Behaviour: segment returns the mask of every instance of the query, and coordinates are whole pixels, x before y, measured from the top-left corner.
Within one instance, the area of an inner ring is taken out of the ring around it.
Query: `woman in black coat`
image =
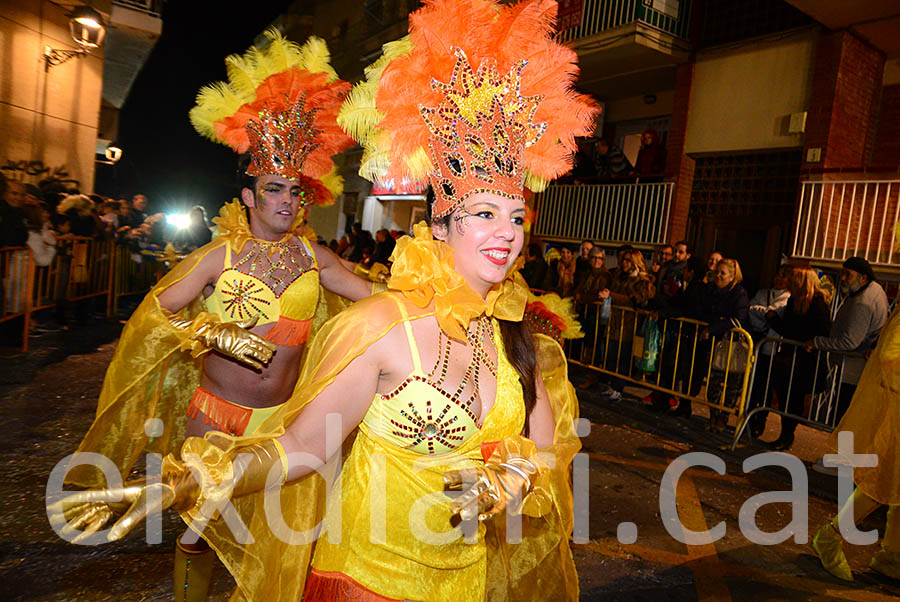
[[[794,269],[790,282],[791,296],[781,315],[772,312],[768,315],[770,326],[784,338],[803,342],[818,336],[827,336],[830,329],[830,311],[825,292],[820,288],[818,276],[813,269]],[[824,361],[820,361],[819,351],[807,352],[800,346],[783,345],[773,361],[773,385],[783,411],[798,415],[805,415],[805,402],[806,395],[814,395],[824,387],[826,378]],[[781,432],[777,440],[771,443],[770,448],[777,450],[786,450],[792,445],[798,421],[787,417],[782,417]]]
[[[745,327],[749,326],[749,297],[746,290],[742,285],[742,275],[738,261],[731,259],[722,259],[717,265],[712,285],[704,290],[701,300],[699,318],[709,324],[700,334],[700,339],[706,341],[715,338],[728,340],[728,333],[736,324]],[[712,402],[720,402],[729,407],[733,407],[737,401],[743,384],[742,373],[711,370],[708,386],[707,398]],[[716,432],[722,430],[727,425],[728,414],[711,408],[710,415],[709,429]],[[695,368],[705,371],[708,366],[708,360],[704,362],[699,361],[695,363]],[[735,348],[740,340],[736,336],[733,340]],[[699,376],[695,373],[694,379]],[[725,389],[723,398],[722,390]]]

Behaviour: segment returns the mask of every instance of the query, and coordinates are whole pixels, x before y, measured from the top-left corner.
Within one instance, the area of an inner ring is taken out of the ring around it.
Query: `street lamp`
[[[105,152],[105,156],[110,163],[114,164],[120,160],[122,156],[122,149],[117,146],[111,144],[106,148]]]
[[[78,50],[45,48],[44,57],[46,71],[52,66],[61,64],[74,57],[79,57],[87,54],[88,49],[97,48],[102,45],[106,32],[106,26],[100,13],[90,6],[86,5],[75,8],[71,14],[69,23],[71,37],[79,46]]]

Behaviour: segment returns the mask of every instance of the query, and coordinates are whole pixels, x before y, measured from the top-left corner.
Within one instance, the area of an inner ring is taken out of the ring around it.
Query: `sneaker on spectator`
[[[618,391],[609,385],[604,383],[597,384],[597,394],[603,399],[611,401],[617,401],[621,400],[622,396],[621,392]]]

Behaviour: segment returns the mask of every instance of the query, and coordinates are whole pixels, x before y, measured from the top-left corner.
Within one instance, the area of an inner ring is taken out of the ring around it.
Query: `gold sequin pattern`
[[[520,90],[521,73],[527,64],[524,60],[516,62],[505,75],[500,76],[494,59],[483,59],[476,73],[462,49],[454,48],[456,60],[450,82],[444,83],[432,79],[432,88],[441,92],[446,100],[436,107],[419,107],[420,113],[431,134],[429,149],[434,170],[429,174],[436,196],[433,214],[436,218],[445,216],[476,191],[486,191],[510,198],[523,198],[524,176],[522,157],[525,148],[535,143],[545,132],[547,124],[532,122],[542,96],[523,97]]]
[[[306,97],[304,93],[289,109],[282,111],[261,110],[257,118],[250,120],[247,124],[247,132],[250,143],[251,162],[246,173],[251,176],[270,175],[277,175],[291,179],[299,179],[304,164],[310,153],[322,144],[315,139],[323,131],[315,128],[315,116],[318,109],[304,110]]]

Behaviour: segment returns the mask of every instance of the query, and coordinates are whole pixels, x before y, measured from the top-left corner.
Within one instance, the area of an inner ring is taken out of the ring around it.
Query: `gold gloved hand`
[[[110,542],[121,539],[146,517],[170,507],[181,509],[192,506],[199,494],[199,488],[189,469],[183,466],[168,466],[162,470],[160,482],[150,483],[143,479],[127,482],[121,487],[81,491],[73,494],[47,507],[49,520],[53,526],[61,526],[60,535],[66,538],[75,536],[70,542],[75,543],[82,541],[102,528],[111,520],[116,520],[107,537]]]
[[[78,533],[71,541],[76,544],[102,528],[111,520],[117,519],[106,538],[110,541],[121,539],[149,515],[171,507],[180,512],[202,506],[211,496],[222,495],[230,498],[262,489],[272,468],[277,465],[280,476],[279,485],[283,483],[287,474],[287,463],[284,449],[277,440],[271,439],[236,450],[233,454],[223,455],[222,460],[230,466],[225,482],[211,483],[210,492],[202,490],[190,467],[195,466],[200,474],[210,474],[199,458],[189,457],[184,463],[169,460],[171,456],[164,460],[160,483],[147,483],[145,479],[129,482],[122,487],[82,491],[73,494],[47,507],[51,524],[61,526],[60,534],[67,538]]]
[[[390,270],[383,264],[375,262],[369,270],[368,276],[371,281],[381,283],[386,283],[390,276]]]
[[[376,262],[371,267],[367,268],[358,263],[354,269],[354,273],[359,276],[367,279],[373,282],[380,283],[386,283],[390,276],[390,270],[383,264]]]
[[[525,497],[531,490],[534,478],[538,471],[534,463],[524,458],[513,457],[502,463],[489,462],[480,467],[451,470],[444,474],[444,491],[463,491],[451,504],[450,508],[453,515],[451,522],[470,520],[477,517],[481,522],[502,512],[508,507],[514,512],[518,512]],[[463,492],[464,486],[469,487]]]
[[[238,322],[217,322],[211,314],[202,313],[192,320],[184,318],[163,309],[172,327],[187,333],[190,340],[198,342],[206,350],[213,350],[235,359],[253,368],[261,369],[263,364],[268,363],[276,349],[275,345],[249,330],[258,322],[258,315],[249,320]]]

